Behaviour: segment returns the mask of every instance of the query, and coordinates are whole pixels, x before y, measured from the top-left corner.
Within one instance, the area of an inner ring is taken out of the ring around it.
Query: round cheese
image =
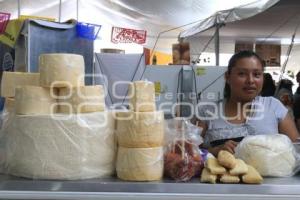
[[[164,114],[162,111],[152,112],[138,112],[126,111],[124,112],[117,112],[116,115],[116,132],[118,139],[118,145],[124,147],[139,148],[156,147],[163,146],[164,142]]]
[[[42,54],[39,58],[40,83],[41,86],[46,87],[58,87],[58,88],[62,87],[83,86],[84,84],[84,60],[83,56],[74,54]]]
[[[39,86],[40,73],[34,73],[14,72],[8,72],[4,71],[2,75],[1,86],[1,96],[4,97],[15,97],[15,88],[21,86],[30,85],[35,86]]]
[[[57,103],[55,99],[50,95],[50,91],[48,88],[44,88],[36,86],[24,86],[16,88],[15,104],[16,114],[24,115],[35,114],[49,114],[56,113],[57,109]]]
[[[117,157],[116,169],[118,177],[123,180],[134,181],[153,181],[160,180],[163,175],[163,147],[151,148],[129,148],[119,147]]]
[[[130,110],[137,112],[151,112],[156,110],[155,99],[155,90],[154,85],[152,82],[146,81],[136,81],[134,82],[129,84],[128,93]]]
[[[116,146],[114,134],[114,122],[113,118],[109,112],[92,113],[66,116],[61,114],[33,116],[29,115],[16,115],[10,122],[4,131],[4,136],[3,140],[6,144],[4,153],[5,161],[5,172],[12,175],[30,178],[45,179],[53,179],[72,180],[104,177],[112,175],[115,170]]]
[[[236,157],[242,159],[248,164],[252,166],[263,176],[273,176],[278,177],[289,176],[293,175],[294,169],[296,165],[295,150],[290,140],[286,135],[278,134],[270,134],[266,135],[261,135],[251,136],[244,138],[240,144],[236,147],[235,151]]]
[[[95,86],[84,86],[71,88],[65,87],[67,88],[60,88],[59,91],[58,101],[59,103],[59,113],[82,113],[97,112],[104,111],[105,109],[104,95],[103,88],[100,84]]]

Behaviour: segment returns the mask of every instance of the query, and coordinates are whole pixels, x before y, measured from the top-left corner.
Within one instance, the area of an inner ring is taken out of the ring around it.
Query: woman
[[[287,113],[287,110],[280,101],[272,97],[264,97],[258,96],[262,90],[263,82],[263,75],[264,67],[261,58],[256,54],[250,51],[242,51],[234,55],[230,58],[228,69],[225,75],[226,84],[224,93],[225,99],[217,104],[213,104],[209,103],[200,107],[197,117],[199,120],[197,124],[203,128],[202,136],[204,137],[204,145],[209,151],[215,155],[221,150],[226,150],[234,154],[234,149],[238,143],[244,137],[248,135],[281,133],[287,135],[293,142],[298,138],[298,133],[293,121]]]

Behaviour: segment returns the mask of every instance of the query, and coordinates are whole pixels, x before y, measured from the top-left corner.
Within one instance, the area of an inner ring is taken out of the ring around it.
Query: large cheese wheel
[[[57,111],[57,103],[53,96],[50,95],[50,89],[36,86],[24,86],[16,88],[15,104],[16,114],[24,115],[31,114],[49,114],[56,113]]]
[[[162,111],[152,112],[134,112],[130,111],[128,112],[117,112],[116,115],[117,124],[116,126],[116,130],[118,141],[119,146],[137,148],[157,147],[163,146],[164,142],[164,114]]]
[[[3,72],[2,76],[1,87],[1,96],[4,97],[15,97],[15,88],[17,87],[26,85],[39,86],[40,73],[33,73],[13,72]]]
[[[74,54],[42,54],[39,58],[40,83],[41,86],[46,87],[61,87],[84,86],[84,60],[83,56]]]
[[[5,157],[5,172],[17,176],[40,179],[55,179],[70,180],[105,177],[113,174],[115,170],[116,146],[114,134],[114,121],[110,112],[99,112],[97,113],[92,113],[73,115],[62,115],[64,114],[34,116],[30,115],[16,115],[3,131],[4,135],[3,140],[5,143],[5,151],[1,155]]]
[[[119,147],[117,157],[116,169],[118,177],[123,180],[134,181],[151,181],[160,180],[163,175],[163,147],[149,148],[129,148]]]
[[[129,104],[130,108],[132,111],[141,112],[151,112],[156,110],[155,99],[155,90],[154,85],[152,82],[144,81],[136,81],[134,82],[129,84],[128,94],[129,98]]]
[[[60,88],[59,91],[58,101],[59,103],[59,111],[57,112],[64,113],[80,113],[97,112],[104,111],[105,108],[104,97],[103,87],[101,85],[97,85],[95,86],[85,86],[70,88]]]
[[[286,135],[280,134],[270,134],[266,135],[261,135],[249,136],[243,139],[235,149],[235,153],[236,157],[242,159],[248,164],[252,166],[263,176],[267,176],[280,177],[289,176],[293,175],[297,163],[295,150],[291,141]]]

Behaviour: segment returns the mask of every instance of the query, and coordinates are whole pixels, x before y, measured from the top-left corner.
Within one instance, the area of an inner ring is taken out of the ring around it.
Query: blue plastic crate
[[[76,26],[77,36],[83,38],[91,40],[95,40],[96,39],[101,28],[101,25],[93,24],[88,23],[78,22]]]

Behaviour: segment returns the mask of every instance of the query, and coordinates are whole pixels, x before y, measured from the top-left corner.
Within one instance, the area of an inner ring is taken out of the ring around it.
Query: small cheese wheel
[[[116,115],[117,124],[116,126],[116,130],[118,141],[119,146],[135,148],[139,148],[156,147],[163,146],[164,142],[164,114],[162,111],[150,112],[135,112],[129,111],[127,112],[117,112]]]
[[[40,85],[44,87],[55,87],[53,88],[84,86],[84,60],[83,56],[74,54],[42,54],[39,58],[40,81]]]
[[[129,84],[128,94],[129,98],[129,102],[130,110],[137,112],[151,112],[156,110],[155,99],[155,90],[154,85],[152,82],[146,81],[136,81],[134,82]]]
[[[103,87],[101,85],[98,85],[94,86],[85,86],[69,88],[68,87],[59,89],[59,94],[58,98],[59,106],[59,113],[81,113],[100,112],[105,110],[105,106],[104,97]]]
[[[47,114],[52,114],[57,112],[57,103],[55,99],[50,95],[50,91],[49,89],[35,86],[24,86],[16,88],[15,104],[16,114],[23,115]]]
[[[119,147],[117,156],[117,160],[116,167],[117,175],[120,179],[130,181],[152,181],[161,180],[163,176],[163,147],[151,148],[129,148]]]
[[[39,86],[40,73],[34,73],[14,72],[3,72],[2,76],[1,87],[1,96],[4,97],[15,97],[15,88],[21,86],[30,85],[35,86]]]

